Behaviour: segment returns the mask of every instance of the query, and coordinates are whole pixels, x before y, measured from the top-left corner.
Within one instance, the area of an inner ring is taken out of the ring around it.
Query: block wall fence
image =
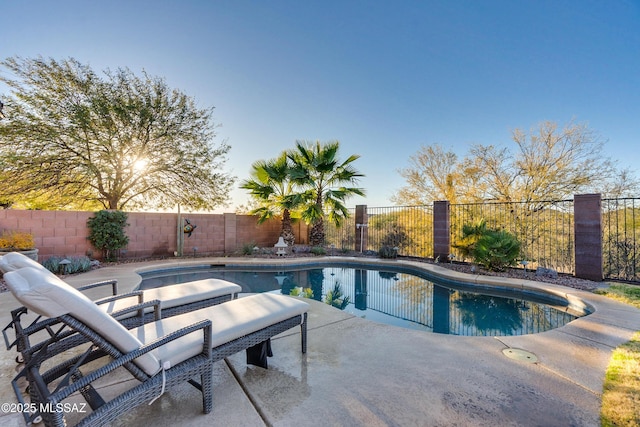
[[[0,210],[0,230],[16,230],[33,233],[41,260],[54,256],[78,256],[90,254],[98,259],[101,255],[92,247],[87,239],[88,234],[87,221],[94,212],[68,211],[9,210]],[[272,247],[278,240],[281,229],[281,221],[274,219],[258,225],[257,217],[232,213],[218,214],[190,214],[184,213],[180,216],[198,227],[190,237],[184,237],[183,255],[231,254],[238,251],[243,245],[251,243],[261,247]],[[598,281],[603,280],[602,207],[600,194],[574,195],[575,277]],[[125,229],[130,241],[124,256],[131,258],[158,257],[172,257],[177,249],[179,213],[138,213],[132,212],[127,214],[129,226]],[[450,205],[448,201],[435,201],[433,207],[433,254],[446,260],[451,250]],[[367,205],[357,205],[355,215],[355,251],[368,251],[368,224]],[[295,244],[308,244],[308,226],[302,222],[294,223]]]
[[[52,256],[81,256],[89,254],[99,259],[101,255],[88,241],[88,233],[87,220],[94,216],[94,212],[68,211],[13,210],[0,210],[0,230],[16,230],[33,234],[41,261]],[[220,254],[237,252],[243,245],[252,243],[260,247],[272,247],[278,240],[281,229],[281,222],[275,218],[259,225],[255,216],[230,214],[197,214],[181,213],[182,219],[188,219],[196,228],[190,237],[184,236],[183,256],[193,255],[195,249],[196,254]],[[177,249],[179,217],[177,213],[150,213],[128,212],[128,225],[125,231],[130,240],[123,255],[128,258],[158,257],[173,256]],[[308,244],[308,227],[302,222],[293,224],[296,244]]]

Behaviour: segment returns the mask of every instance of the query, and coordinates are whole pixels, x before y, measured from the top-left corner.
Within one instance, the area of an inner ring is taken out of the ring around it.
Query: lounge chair
[[[147,306],[143,310],[133,311],[127,309],[131,306],[149,301],[160,300],[163,318],[170,317],[214,305],[234,299],[242,289],[239,285],[219,279],[206,279],[123,294],[118,294],[117,281],[111,280],[93,283],[77,289],[83,291],[105,286],[111,286],[112,296],[95,301],[103,311],[114,316],[128,329],[154,320],[153,306]],[[20,354],[16,357],[16,361],[21,364],[24,360],[23,349],[33,346],[26,341],[32,335],[40,331],[49,331],[58,320],[52,319],[41,320],[38,316],[26,327],[22,325],[22,317],[28,313],[24,306],[11,311],[12,320],[3,330],[6,346],[9,351],[14,345]],[[53,275],[44,266],[20,253],[13,252],[0,257],[0,270],[5,273],[28,267],[36,268],[46,274]],[[9,329],[14,329],[15,339],[10,339],[7,334]],[[79,337],[79,343],[67,342],[67,346],[74,346],[84,341]],[[59,349],[63,351],[70,347]]]
[[[308,304],[292,297],[267,293],[248,296],[222,304],[159,320],[128,330],[84,295],[58,278],[31,267],[27,267],[5,274],[5,280],[10,291],[28,309],[43,316],[59,319],[65,326],[84,336],[91,344],[87,350],[44,371],[41,365],[43,360],[51,361],[46,355],[48,346],[43,347],[26,362],[24,370],[30,382],[29,394],[32,404],[48,408],[64,402],[71,395],[81,394],[93,410],[78,425],[101,425],[115,420],[118,416],[143,403],[152,401],[166,389],[170,390],[173,385],[187,381],[201,389],[204,414],[212,409],[211,371],[213,362],[268,340],[277,334],[299,325],[301,329],[302,353],[306,352],[306,323]],[[120,367],[124,368],[141,383],[105,403],[94,387],[94,382]],[[62,426],[65,422],[65,412],[46,411],[24,415],[28,424],[37,416],[42,416],[47,426]],[[25,403],[14,379],[12,384],[20,403]],[[103,360],[103,356],[111,356],[111,360],[96,368],[95,363]],[[53,346],[59,338],[54,333],[49,341]]]

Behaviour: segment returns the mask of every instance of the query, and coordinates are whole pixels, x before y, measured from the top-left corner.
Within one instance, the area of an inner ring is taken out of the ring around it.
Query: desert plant
[[[255,242],[249,242],[242,245],[241,251],[243,255],[252,255],[256,246]]]
[[[118,260],[119,250],[127,246],[129,240],[123,229],[128,226],[126,213],[121,211],[113,211],[103,210],[95,213],[94,217],[88,219],[87,223],[89,230],[89,234],[88,238],[92,245],[103,252],[104,259],[108,261]]]
[[[326,249],[320,246],[315,246],[311,248],[310,251],[313,255],[318,255],[316,256],[325,255],[326,253]]]
[[[454,248],[458,249],[460,254],[463,259],[469,258],[473,258],[473,252],[476,244],[480,237],[481,237],[488,232],[485,219],[481,219],[473,224],[464,224],[462,230],[462,238],[457,241],[453,246]]]
[[[478,240],[474,250],[474,258],[477,263],[492,271],[503,271],[506,267],[515,266],[520,255],[520,249],[521,245],[514,235],[504,230],[490,230]]]
[[[32,234],[30,233],[15,231],[9,231],[5,230],[0,237],[0,248],[4,249],[13,250],[27,250],[35,248],[35,244],[34,239]]]
[[[485,220],[482,220],[472,225],[465,225],[463,228],[463,234],[462,238],[454,247],[460,250],[461,254],[465,257],[471,256],[475,262],[492,271],[502,271],[507,267],[516,265],[518,259],[520,255],[521,244],[514,235],[504,230],[496,230],[487,228]]]
[[[396,247],[386,246],[382,246],[378,252],[379,257],[381,258],[385,258],[390,259],[397,258],[398,252],[398,248]]]
[[[61,273],[68,274],[73,274],[85,272],[91,270],[92,265],[90,260],[87,256],[71,257],[65,257],[53,256],[42,262],[43,266],[52,272],[57,274]],[[70,262],[67,264],[60,264],[65,259]]]

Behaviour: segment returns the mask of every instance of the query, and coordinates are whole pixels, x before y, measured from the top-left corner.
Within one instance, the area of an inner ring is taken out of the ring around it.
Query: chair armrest
[[[99,299],[93,302],[99,305],[115,301],[121,299],[133,297],[138,296],[138,303],[142,303],[144,298],[143,291],[139,290],[137,291],[133,291],[128,293],[116,295]]]
[[[93,382],[127,363],[131,362],[135,359],[143,355],[176,339],[198,331],[202,329],[204,335],[203,348],[203,354],[210,358],[211,354],[212,326],[211,320],[203,320],[186,327],[185,327],[158,339],[150,343],[119,357],[108,364],[90,373],[85,376],[52,394],[51,397],[55,395],[55,399],[59,402],[76,392],[88,386]]]
[[[138,311],[141,318],[144,314],[144,309],[148,307],[154,307],[154,317],[156,321],[161,319],[161,300],[151,300],[146,302],[140,303],[111,313],[111,316],[117,320],[118,317],[133,311]]]
[[[111,285],[112,287],[112,295],[117,295],[118,292],[117,287],[117,280],[113,279],[114,280],[109,280],[98,282],[93,283],[76,288],[80,291],[82,291],[94,288]]]

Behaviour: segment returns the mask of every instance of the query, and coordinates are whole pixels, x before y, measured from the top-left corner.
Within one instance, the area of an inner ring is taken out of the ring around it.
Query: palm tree
[[[340,162],[337,156],[339,147],[339,141],[333,141],[322,144],[318,140],[315,143],[296,141],[296,149],[287,154],[293,163],[290,173],[291,179],[305,191],[299,194],[306,201],[302,213],[302,218],[307,222],[313,224],[310,233],[310,244],[314,246],[323,245],[325,238],[324,223],[325,209],[329,220],[339,226],[344,218],[348,217],[348,211],[344,203],[347,198],[356,195],[365,196],[363,188],[344,186],[356,184],[358,178],[363,176],[351,164],[361,156],[357,155],[350,155],[344,162]]]
[[[288,245],[293,245],[295,239],[291,223],[291,213],[300,203],[300,195],[294,192],[294,184],[290,177],[290,161],[285,151],[276,158],[268,161],[261,160],[256,162],[252,165],[251,178],[242,182],[240,188],[247,189],[254,198],[259,201],[260,206],[249,213],[258,216],[258,222],[261,223],[273,217],[282,215],[282,227],[281,236]]]

